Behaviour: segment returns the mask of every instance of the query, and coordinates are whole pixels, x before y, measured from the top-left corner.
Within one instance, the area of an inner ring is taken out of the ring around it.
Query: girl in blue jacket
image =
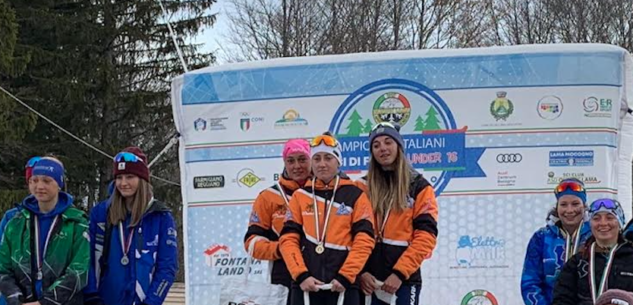
[[[165,204],[154,199],[149,179],[150,175],[146,155],[138,147],[130,147],[115,156],[114,165],[115,187],[109,199],[95,206],[91,212],[89,229],[91,240],[91,265],[87,286],[84,290],[86,304],[127,305],[157,305],[162,304],[173,282],[178,268],[177,255],[177,235],[173,217]]]
[[[584,185],[581,181],[572,178],[561,181],[555,189],[556,205],[549,213],[546,226],[536,231],[529,242],[525,259],[521,282],[522,297],[526,305],[548,305],[552,304],[554,286],[562,268],[566,261],[574,255],[591,235],[589,224],[586,218],[586,193]]]

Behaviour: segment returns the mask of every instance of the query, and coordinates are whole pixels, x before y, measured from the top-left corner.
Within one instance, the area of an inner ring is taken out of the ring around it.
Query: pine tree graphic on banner
[[[427,112],[426,115],[427,117],[425,121],[424,128],[425,131],[434,130],[440,130],[442,129],[440,125],[439,124],[439,119],[437,118],[437,114],[438,114],[433,106],[431,106]]]
[[[371,133],[373,125],[372,127],[372,125],[371,121],[368,119],[367,119],[364,126],[364,133],[367,134]]]
[[[416,119],[415,128],[414,126],[414,131],[424,131],[424,121],[421,116],[418,116]]]
[[[364,129],[364,127],[362,121],[362,117],[358,114],[356,110],[354,110],[354,111],[348,120],[350,121],[349,126],[348,124],[346,136],[359,136],[363,133]]]

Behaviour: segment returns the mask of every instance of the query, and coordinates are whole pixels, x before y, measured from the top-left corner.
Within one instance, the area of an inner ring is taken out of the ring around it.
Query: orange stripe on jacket
[[[372,255],[371,265],[382,264],[388,271],[375,266],[368,265],[366,269],[380,280],[385,280],[389,274],[394,273],[404,281],[410,280],[412,275],[418,271],[424,259],[429,259],[436,245],[437,237],[438,205],[432,186],[420,175],[415,177],[411,184],[410,196],[416,196],[412,200],[410,207],[401,212],[391,211],[384,228],[383,240],[378,242],[386,245],[384,251],[379,253],[375,252]],[[368,194],[368,188],[367,182],[363,177],[354,183]],[[387,261],[392,261],[393,255],[398,258],[391,266],[384,266]],[[417,282],[422,281],[418,273],[413,280]],[[379,254],[386,257],[373,257]],[[376,223],[383,220],[374,219]],[[386,256],[390,256],[388,260]]]
[[[326,282],[336,279],[346,286],[353,284],[366,262],[374,246],[373,231],[373,211],[366,195],[351,182],[344,174],[340,180],[339,185],[331,212],[328,228],[325,237],[325,253],[319,255],[314,251],[316,246],[316,223],[314,217],[314,197],[312,193],[312,183],[308,182],[303,189],[295,192],[290,202],[290,210],[280,239],[282,255],[294,280],[300,283],[310,276]],[[326,207],[323,199],[331,199],[335,178],[327,186],[318,180],[315,186],[317,205],[316,211],[319,215],[319,224],[322,229],[325,223]],[[335,266],[329,269],[319,263],[323,257],[327,257],[329,266]]]
[[[283,227],[287,211],[287,207],[280,191],[293,192],[300,187],[295,181],[281,177],[279,183],[284,190],[278,190],[276,185],[269,187],[260,193],[253,204],[252,210],[249,222],[249,229],[246,235],[244,246],[248,253],[248,248],[252,240],[258,236],[261,236],[267,239],[261,239],[255,242],[253,257],[257,259],[270,260],[277,260],[282,258],[278,249],[279,246],[278,237]],[[289,201],[291,195],[286,194]]]

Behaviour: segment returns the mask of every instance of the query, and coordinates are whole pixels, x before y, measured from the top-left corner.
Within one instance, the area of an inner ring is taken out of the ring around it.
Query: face
[[[39,202],[48,202],[52,201],[56,199],[60,190],[58,183],[52,178],[47,176],[39,175],[37,176],[32,176],[29,181],[29,190],[35,197]]]
[[[571,226],[575,227],[579,226],[583,219],[585,208],[580,198],[574,195],[565,195],[558,199],[557,210],[558,214],[561,221],[564,226]]]
[[[607,245],[616,243],[618,239],[619,229],[619,224],[617,218],[613,215],[609,213],[605,212],[599,212],[591,218],[590,223],[593,236],[595,237],[597,241]]]
[[[323,181],[329,181],[337,174],[339,169],[339,165],[337,159],[332,155],[328,153],[323,152],[319,152],[312,157],[312,168],[314,173],[317,178]]]
[[[309,177],[310,173],[310,160],[305,154],[299,153],[295,153],[287,156],[284,161],[284,165],[287,173],[290,179],[294,180],[299,182],[304,181]]]
[[[138,176],[131,174],[121,174],[116,177],[115,184],[116,188],[121,194],[125,198],[129,198],[133,197],[136,193],[138,188],[140,179]]]
[[[35,195],[35,188],[36,184],[30,182],[34,179],[32,178],[33,177],[29,178],[28,185],[27,184],[29,192],[31,195]]]
[[[372,155],[375,160],[382,166],[389,166],[393,165],[397,157],[398,149],[398,145],[396,141],[392,138],[388,136],[378,136],[373,140],[372,145]]]

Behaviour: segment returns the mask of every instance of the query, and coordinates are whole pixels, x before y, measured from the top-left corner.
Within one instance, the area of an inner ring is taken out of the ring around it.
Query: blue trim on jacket
[[[564,264],[565,248],[566,239],[563,235],[562,230],[555,223],[549,223],[535,232],[529,242],[526,254],[521,281],[521,289],[523,300],[526,305],[551,305],[553,298],[553,289]],[[580,233],[580,246],[591,236],[591,229],[588,221],[583,223]]]
[[[103,252],[107,215],[109,199],[94,207],[91,212],[89,229],[91,240],[91,263],[89,274],[88,284],[84,290],[86,297],[86,303],[99,304],[138,304],[159,305],[163,303],[167,293],[173,282],[178,268],[176,227],[171,213],[162,202],[154,201],[134,231],[132,245],[128,256],[130,261],[127,266],[121,265],[122,252],[118,226],[112,226],[107,270],[102,274],[100,259]],[[136,289],[137,285],[141,290]]]

